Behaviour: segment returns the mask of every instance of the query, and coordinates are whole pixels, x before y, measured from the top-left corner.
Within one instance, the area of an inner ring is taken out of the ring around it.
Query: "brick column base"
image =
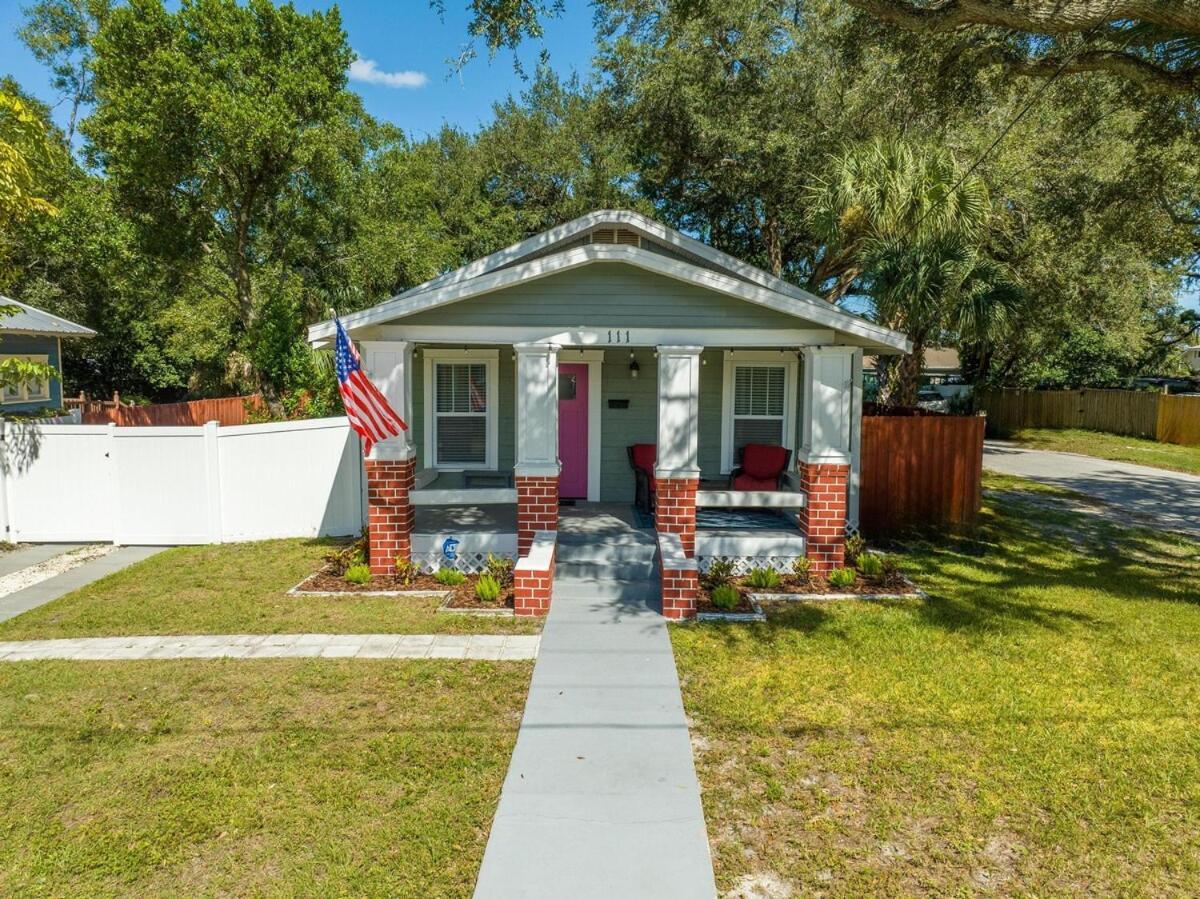
[[[556,555],[556,545],[553,532],[542,532],[532,546],[530,552],[519,559],[514,569],[514,613],[518,616],[540,616],[549,613],[553,584]]]
[[[800,462],[798,466],[802,490],[808,495],[806,505],[800,510],[799,523],[807,542],[807,555],[811,562],[811,572],[826,577],[829,572],[844,565],[844,547],[847,510],[847,492],[850,469],[848,465],[838,464]]]
[[[517,492],[517,524],[518,554],[521,558],[528,553],[535,535],[542,531],[558,531],[558,490],[559,480],[557,476],[515,476],[515,485]]]
[[[696,617],[699,585],[699,574],[695,567],[680,569],[673,569],[664,567],[661,574],[661,599],[662,613],[665,618],[673,620],[684,620]]]
[[[696,508],[696,495],[699,483],[699,478],[666,478],[660,477],[656,479],[655,518],[655,529],[660,533],[671,533],[679,536],[685,554],[690,558],[695,554]]]
[[[372,574],[392,574],[396,558],[411,559],[411,537],[414,519],[414,510],[409,501],[409,494],[414,485],[415,459],[399,460],[369,460],[365,461],[368,499],[368,551]]]

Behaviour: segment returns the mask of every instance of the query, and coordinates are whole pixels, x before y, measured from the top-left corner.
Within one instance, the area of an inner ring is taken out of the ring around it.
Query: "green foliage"
[[[855,570],[852,568],[836,568],[831,571],[827,578],[828,584],[832,587],[838,589],[847,589],[855,584],[857,577]]]
[[[856,560],[855,565],[863,577],[873,580],[878,580],[882,578],[884,574],[885,568],[883,559],[877,555],[863,552]]]
[[[506,556],[495,556],[489,552],[485,563],[486,573],[502,586],[509,586],[513,580],[514,561]]]
[[[491,574],[483,573],[477,579],[475,585],[475,595],[482,602],[489,603],[493,603],[497,601],[501,592],[501,585]]]
[[[330,573],[335,576],[343,576],[351,566],[366,564],[368,560],[367,545],[367,537],[363,537],[348,546],[325,555],[324,559]]]
[[[855,533],[845,539],[844,546],[844,554],[847,562],[852,565],[866,552],[866,540],[860,533]]]
[[[399,556],[394,560],[394,569],[396,577],[403,586],[410,586],[419,572],[418,566],[409,559]]]
[[[811,560],[805,556],[799,556],[794,559],[792,565],[792,574],[801,584],[807,584],[811,582]]]
[[[734,577],[734,564],[732,560],[724,558],[715,558],[710,563],[707,569],[701,576],[701,583],[704,588],[711,591],[722,585],[730,583]]]
[[[370,567],[366,564],[362,563],[358,563],[350,566],[346,571],[344,575],[346,581],[353,584],[360,585],[366,585],[370,580],[371,576]]]
[[[714,606],[723,611],[730,611],[736,608],[740,602],[741,598],[740,594],[736,587],[731,584],[724,584],[714,587],[710,592],[710,598]]]
[[[443,567],[438,569],[434,575],[435,580],[440,584],[444,586],[456,586],[460,585],[466,580],[466,576],[460,571],[456,569]]]
[[[745,579],[745,583],[753,588],[761,590],[766,589],[773,589],[779,587],[781,580],[780,575],[774,569],[765,567],[754,567],[747,575]]]

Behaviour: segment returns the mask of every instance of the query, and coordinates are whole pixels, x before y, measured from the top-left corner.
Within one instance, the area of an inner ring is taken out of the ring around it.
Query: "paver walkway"
[[[655,552],[650,538],[621,526],[608,539],[595,533],[596,522],[572,537],[567,516],[560,526],[555,589],[520,730],[479,875],[475,897],[573,897],[655,897],[715,897],[715,886],[704,818],[675,664],[664,618],[658,614],[657,587],[649,566]],[[593,571],[619,567],[628,572],[626,581],[595,580]]]
[[[162,551],[166,547],[123,546],[108,554],[88,561],[67,571],[0,598],[0,622],[12,618],[24,612],[42,605]],[[55,554],[70,548],[60,546]]]
[[[1080,454],[1028,449],[1012,443],[990,440],[985,442],[984,467],[1001,473],[1024,477],[1080,493],[1110,505],[1151,528],[1179,532],[1200,539],[1200,476],[1128,463],[1111,461]]]
[[[203,635],[99,637],[0,642],[0,662],[58,659],[83,660],[128,660],[232,657],[237,658],[321,658],[431,659],[529,660],[537,657],[540,637],[525,635],[276,634],[272,635]]]

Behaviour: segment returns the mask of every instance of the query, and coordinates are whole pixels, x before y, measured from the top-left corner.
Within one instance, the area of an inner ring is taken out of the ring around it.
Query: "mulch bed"
[[[750,600],[746,588],[739,588],[739,603],[735,608],[731,609],[720,608],[712,602],[708,591],[700,589],[697,599],[697,613],[730,614],[753,614],[758,611]]]
[[[296,588],[296,592],[316,592],[354,594],[368,594],[384,592],[421,592],[449,594],[445,607],[453,609],[476,610],[512,609],[514,605],[512,585],[504,587],[498,600],[493,603],[483,603],[475,594],[476,575],[467,574],[467,579],[458,586],[447,586],[439,583],[432,574],[421,573],[405,581],[395,575],[372,575],[369,583],[361,585],[348,582],[344,577],[334,574],[326,567],[309,577]]]

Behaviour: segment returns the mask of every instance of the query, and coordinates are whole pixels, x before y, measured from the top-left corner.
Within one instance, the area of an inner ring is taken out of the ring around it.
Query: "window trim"
[[[783,420],[782,425],[782,446],[794,452],[796,443],[799,360],[794,351],[764,350],[725,350],[723,357],[723,385],[721,451],[721,474],[730,474],[734,467],[734,405],[735,369],[739,367],[776,368],[783,367],[785,371]]]
[[[44,395],[29,396],[29,385],[25,383],[18,385],[19,397],[9,398],[5,395],[6,391],[0,391],[0,405],[15,405],[29,403],[48,402],[53,399],[51,379],[47,379],[44,383]],[[33,353],[9,353],[0,355],[0,361],[11,359],[23,359],[49,366],[49,355]]]
[[[499,350],[494,349],[423,349],[424,443],[424,468],[442,471],[493,470],[498,469],[498,370]],[[436,454],[437,441],[436,434],[437,416],[435,406],[435,388],[434,365],[441,363],[483,363],[486,368],[485,402],[487,406],[485,416],[486,451],[484,463],[450,463],[440,464]]]

